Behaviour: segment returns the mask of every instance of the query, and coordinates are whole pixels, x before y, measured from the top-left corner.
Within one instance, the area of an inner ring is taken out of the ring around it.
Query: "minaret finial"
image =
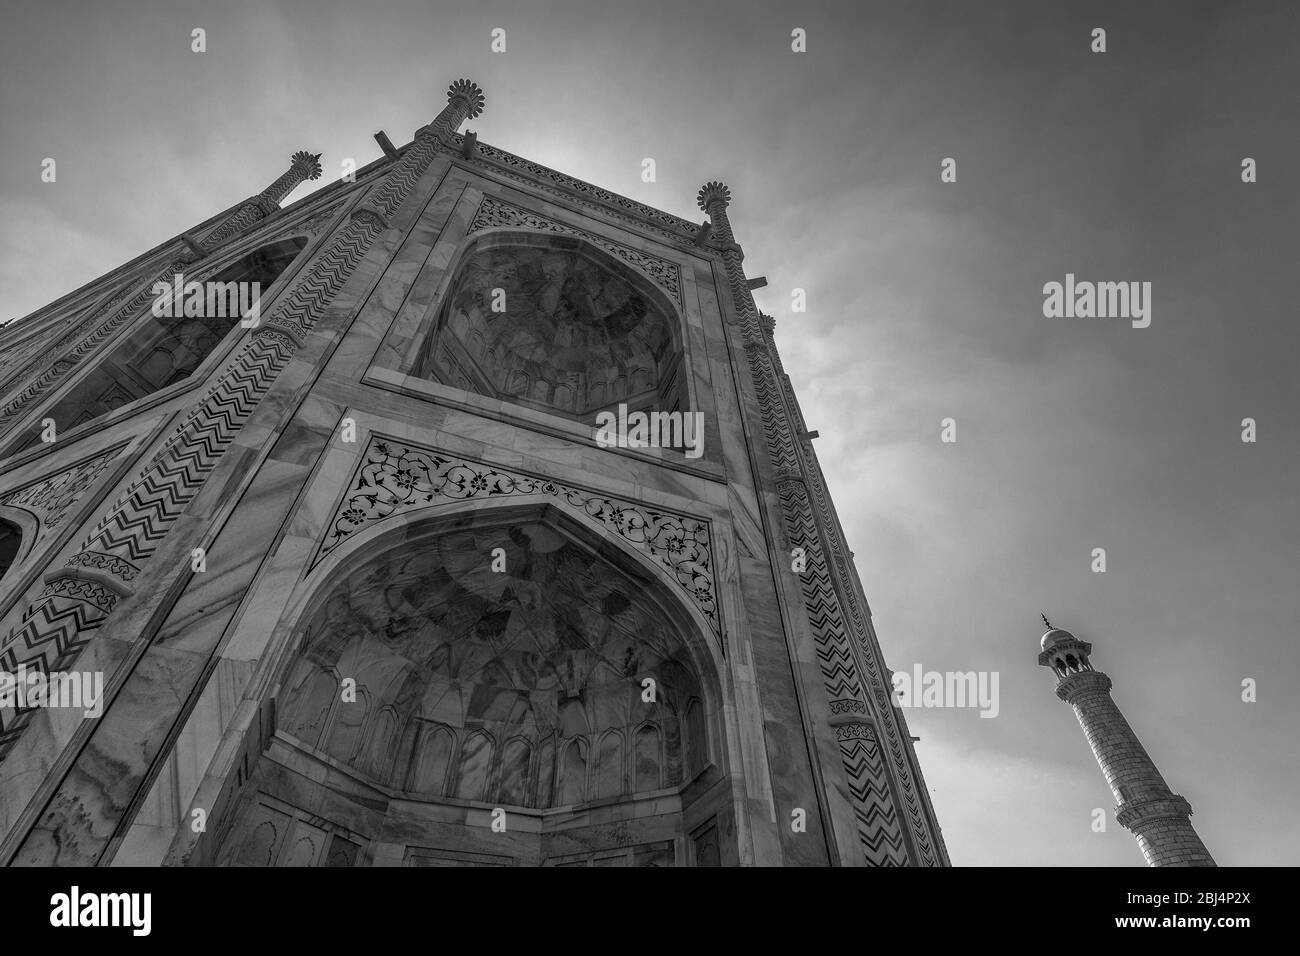
[[[320,177],[322,170],[320,161],[322,153],[312,154],[305,150],[301,150],[294,153],[291,158],[291,167],[300,172],[307,180],[314,180]]]
[[[485,97],[481,88],[472,81],[463,78],[455,81],[448,88],[447,95],[449,103],[458,98],[463,98],[466,104],[466,118],[473,119],[481,114],[485,105]]]
[[[710,181],[698,191],[697,202],[701,210],[708,212],[710,203],[720,200],[724,207],[729,204],[731,197],[729,187],[717,181]]]
[[[1049,630],[1054,630],[1053,626],[1047,618],[1044,611],[1040,615],[1044,623]]]

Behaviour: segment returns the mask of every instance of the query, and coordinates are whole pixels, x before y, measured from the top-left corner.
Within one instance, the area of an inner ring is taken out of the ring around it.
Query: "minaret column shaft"
[[[230,238],[241,233],[254,224],[277,210],[281,201],[295,188],[304,181],[317,179],[321,174],[320,155],[299,151],[292,156],[290,168],[258,195],[243,205],[204,237],[203,244],[207,250],[214,249]]]
[[[1039,663],[1052,669],[1057,677],[1056,695],[1071,706],[1116,801],[1115,820],[1135,835],[1149,866],[1216,866],[1215,862],[1190,822],[1191,806],[1185,798],[1173,793],[1112,697],[1110,678],[1090,665],[1091,645],[1064,631],[1053,628],[1044,635]]]
[[[1072,707],[1118,804],[1149,798],[1168,795],[1170,791],[1165,781],[1110,695],[1111,681],[1103,672],[1089,671],[1068,677],[1058,688],[1058,696]]]

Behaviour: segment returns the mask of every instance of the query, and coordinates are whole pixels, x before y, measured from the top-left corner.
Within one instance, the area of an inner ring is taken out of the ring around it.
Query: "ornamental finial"
[[[449,103],[457,97],[463,97],[467,102],[469,107],[467,118],[472,119],[480,115],[485,107],[485,96],[481,88],[472,81],[462,78],[452,83],[446,92]]]
[[[1045,625],[1049,631],[1054,629],[1053,625],[1050,622],[1046,617],[1045,613],[1041,613],[1040,615]]]
[[[291,159],[291,165],[302,172],[307,179],[314,180],[320,177],[322,173],[322,167],[320,163],[321,154],[312,154],[301,150],[294,153]]]
[[[701,210],[708,212],[710,202],[721,201],[725,207],[729,204],[731,197],[729,189],[726,185],[716,181],[710,181],[700,189],[697,198],[697,202]]]

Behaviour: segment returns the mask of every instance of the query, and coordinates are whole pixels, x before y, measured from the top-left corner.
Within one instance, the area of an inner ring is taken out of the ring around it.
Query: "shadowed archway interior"
[[[685,787],[711,767],[705,696],[688,647],[645,583],[631,579],[604,554],[546,519],[529,518],[502,525],[460,527],[411,548],[392,549],[339,580],[313,616],[282,687],[273,759],[259,764],[261,794],[230,850],[233,863],[284,865],[286,854],[315,852],[317,865],[330,859],[323,839],[294,848],[285,843],[293,810],[275,802],[287,768],[311,777],[307,765],[339,765],[356,782],[343,790],[379,791],[429,819],[401,840],[404,863],[475,862],[484,829],[465,826],[465,808],[478,803],[531,815],[530,835],[492,844],[508,861],[587,866],[601,851],[628,864],[673,865],[686,859],[681,820]],[[386,828],[373,810],[340,809],[339,830],[372,835]],[[605,818],[622,820],[618,834],[592,825]],[[628,825],[642,834],[629,842]]]
[[[415,375],[582,421],[594,421],[598,412],[625,403],[633,410],[677,411],[684,407],[681,378],[682,355],[674,316],[619,262],[571,237],[530,237],[528,244],[494,244],[474,249],[462,260],[439,307],[433,331],[416,363]]]
[[[60,434],[189,377],[242,318],[223,309],[216,315],[150,316],[113,347],[107,358],[82,379],[74,383],[66,395],[41,417],[54,420]],[[258,296],[263,296],[308,243],[304,237],[295,237],[260,246],[205,281],[209,283],[257,283]],[[21,447],[30,447],[40,441],[41,425],[33,427]]]

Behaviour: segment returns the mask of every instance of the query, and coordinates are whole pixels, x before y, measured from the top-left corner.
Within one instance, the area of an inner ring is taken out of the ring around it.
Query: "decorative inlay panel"
[[[704,615],[721,642],[721,626],[716,597],[710,521],[624,501],[523,472],[511,471],[376,435],[372,439],[313,562],[313,567],[354,533],[391,515],[459,500],[533,496],[549,499],[583,520],[615,534],[669,570],[680,587]]]
[[[568,203],[576,203],[632,225],[638,229],[651,231],[675,244],[696,254],[715,255],[715,250],[709,245],[696,245],[694,239],[701,226],[614,194],[612,204],[633,214],[627,215],[617,212],[607,204],[587,198],[588,190],[605,191],[577,180],[571,181],[584,188],[558,188],[548,183],[570,179],[554,171],[541,167],[499,150],[479,144],[476,149],[472,160],[490,170],[493,175],[519,183],[557,197]],[[533,166],[545,172],[544,181],[536,175],[523,175],[513,170],[521,166],[526,167]],[[459,155],[464,139],[458,135],[453,142]],[[495,158],[499,154],[519,163],[500,162]],[[647,211],[651,216],[641,215],[641,210]]]
[[[700,226],[668,213],[643,204],[484,143],[478,142],[476,149],[477,154],[498,164],[523,171],[533,177],[553,183],[564,188],[631,212],[649,221],[694,235]],[[463,137],[457,136],[457,140],[463,144]]]
[[[318,212],[301,222],[289,227],[294,231],[304,231],[314,236],[318,234],[324,226],[333,220],[342,203],[337,203]]]
[[[80,496],[84,490],[94,483],[117,455],[122,446],[120,445],[59,472],[23,486],[0,497],[0,503],[29,511],[39,520],[42,535],[58,526],[69,508]]]
[[[648,254],[589,232],[574,228],[520,208],[491,196],[485,196],[470,223],[466,234],[471,234],[482,229],[499,226],[521,226],[576,236],[591,242],[641,271],[671,296],[677,305],[681,306],[683,301],[680,270],[677,264]]]

